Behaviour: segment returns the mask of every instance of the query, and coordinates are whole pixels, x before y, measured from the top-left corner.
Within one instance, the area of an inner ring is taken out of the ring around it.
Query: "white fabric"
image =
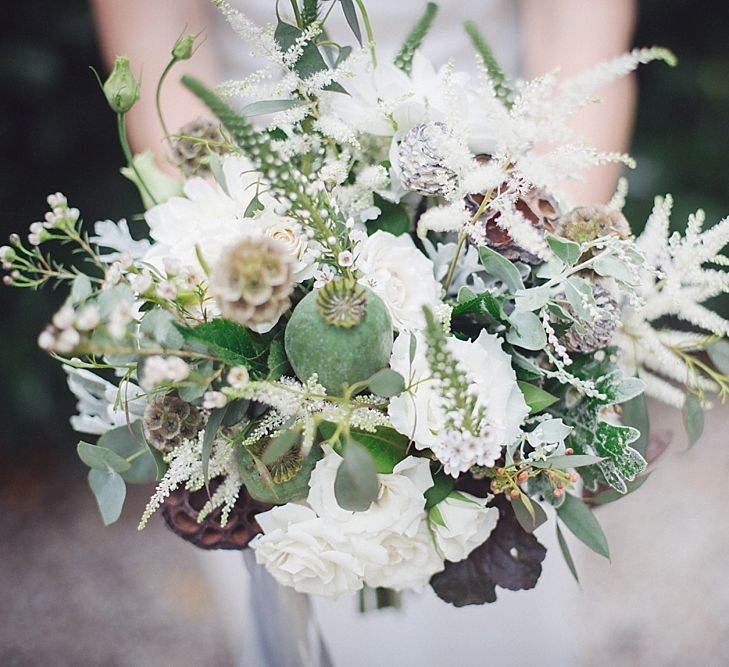
[[[452,56],[460,69],[474,72],[473,49],[463,29],[463,22],[470,19],[476,21],[507,74],[516,75],[520,70],[519,59],[520,49],[518,25],[518,0],[438,0],[440,9],[433,26],[421,49],[436,66],[445,64]],[[392,53],[397,51],[412,26],[422,14],[426,4],[425,0],[367,0],[366,4],[379,50]],[[247,47],[231,29],[215,8],[211,8],[210,41],[218,51],[224,79],[239,79],[256,68],[256,63],[248,54]],[[258,24],[272,23],[274,19],[274,0],[229,0],[230,4]],[[325,25],[330,36],[344,44],[354,44],[354,38],[347,25],[340,7],[335,7]],[[279,2],[283,17],[290,13],[289,2]]]

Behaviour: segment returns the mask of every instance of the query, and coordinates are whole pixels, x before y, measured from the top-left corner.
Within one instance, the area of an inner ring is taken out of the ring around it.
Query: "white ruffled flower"
[[[299,281],[312,277],[315,252],[295,221],[274,213],[275,203],[267,194],[259,194],[259,200],[265,208],[252,217],[246,217],[246,212],[256,194],[259,175],[244,157],[229,156],[223,159],[222,167],[227,189],[198,177],[189,179],[184,186],[185,197],[175,197],[149,210],[145,215],[150,228],[150,236],[155,242],[143,259],[159,267],[171,259],[179,261],[180,267],[201,275],[205,272],[198,259],[198,249],[208,266],[214,266],[220,258],[224,250],[251,233],[261,233],[284,241],[297,261],[295,280]]]
[[[363,587],[366,563],[385,563],[387,558],[386,550],[363,536],[344,534],[338,523],[317,517],[313,509],[290,503],[257,515],[256,519],[264,532],[251,542],[257,562],[265,566],[271,575],[282,585],[292,587],[298,592],[333,597],[358,591]]]
[[[425,325],[423,307],[427,306],[432,310],[440,304],[441,285],[434,279],[432,262],[419,251],[409,235],[395,236],[388,232],[379,230],[359,244],[355,266],[360,274],[359,282],[368,287],[382,299],[388,309],[395,328],[400,331],[409,331],[422,329]]]
[[[387,551],[387,563],[368,563],[365,570],[365,583],[372,587],[387,587],[399,591],[406,590],[423,591],[434,574],[443,570],[444,566],[443,560],[434,547],[432,535],[428,527],[425,521],[419,523],[418,531],[413,535],[407,536],[394,532],[388,533],[379,544]]]
[[[388,414],[394,427],[400,432],[412,438],[418,449],[430,448],[451,474],[465,471],[473,465],[492,465],[502,451],[502,447],[511,443],[519,436],[521,425],[530,411],[517,384],[509,355],[501,349],[501,340],[496,336],[483,331],[473,343],[449,337],[448,346],[461,370],[465,374],[480,407],[484,409],[489,436],[485,438],[454,439],[452,433],[446,433],[446,416],[438,384],[432,377],[426,357],[426,342],[421,335],[417,335],[415,357],[410,364],[410,337],[401,335],[395,340],[390,363],[391,368],[401,374],[415,388],[391,399]]]
[[[398,464],[391,474],[379,474],[380,489],[377,500],[366,511],[356,512],[342,509],[337,503],[334,491],[334,483],[337,471],[342,461],[342,456],[325,446],[326,455],[317,464],[309,479],[310,491],[306,501],[320,517],[342,523],[341,529],[349,534],[369,533],[377,541],[383,532],[412,536],[418,531],[424,515],[425,500],[424,492],[433,485],[428,459],[409,456]]]
[[[477,547],[484,543],[498,522],[499,513],[496,507],[486,507],[488,500],[461,492],[454,492],[430,510],[430,523],[437,547],[447,561],[456,562],[465,559]]]

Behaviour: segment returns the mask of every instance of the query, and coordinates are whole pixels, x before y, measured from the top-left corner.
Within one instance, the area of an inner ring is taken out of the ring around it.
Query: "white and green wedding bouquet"
[[[591,166],[615,161],[631,165],[630,156],[597,151],[569,127],[570,115],[595,100],[598,88],[654,59],[673,63],[672,54],[661,48],[637,49],[564,82],[553,72],[532,81],[509,81],[473,23],[466,24],[479,74],[472,76],[449,64],[437,69],[418,50],[438,7],[429,3],[393,58],[378,52],[363,0],[292,0],[292,18],[259,28],[221,0],[213,1],[266,67],[245,78],[210,89],[190,76],[181,80],[212,112],[173,133],[163,126],[177,176],[158,170],[150,152],[132,156],[125,135],[125,117],[140,91],[127,58],[120,57],[102,88],[116,117],[127,164],[121,172],[138,186],[146,211],[133,222],[104,220],[87,227],[61,193],[49,196],[46,217],[0,250],[6,284],[34,289],[54,283],[68,288],[68,298],[39,338],[40,347],[62,363],[79,405],[73,428],[99,440],[77,444],[105,524],[120,517],[127,483],[156,484],[139,528],[158,510],[179,535],[203,548],[248,548],[278,582],[302,592],[334,597],[371,588],[394,591],[432,589],[456,606],[494,602],[497,588],[532,589],[546,553],[533,531],[551,519],[567,564],[577,577],[563,529],[606,558],[609,547],[592,510],[636,490],[646,480],[647,394],[683,410],[690,441],[701,435],[703,409],[729,393],[729,322],[702,303],[729,290],[725,245],[729,240],[729,218],[705,229],[701,210],[691,217],[683,235],[669,231],[671,197],[661,197],[637,239],[622,212],[627,187],[622,181],[609,204],[571,208],[559,187]],[[355,47],[335,43],[325,30],[330,11],[345,11]],[[165,75],[194,54],[195,36],[183,35],[174,46]],[[61,262],[48,251],[56,244],[74,246],[76,262]]]

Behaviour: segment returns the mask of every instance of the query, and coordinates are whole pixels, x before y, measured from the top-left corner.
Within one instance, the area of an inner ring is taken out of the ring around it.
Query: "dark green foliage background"
[[[0,8],[0,227],[3,241],[11,231],[22,231],[45,212],[45,195],[60,189],[90,222],[109,217],[116,219],[136,213],[139,207],[134,189],[117,174],[122,158],[115,138],[114,121],[87,66],[101,67],[91,16],[86,3],[80,0],[30,0],[26,2],[4,2]],[[654,63],[640,71],[641,97],[633,152],[640,165],[631,177],[630,219],[637,229],[650,211],[653,195],[671,191],[676,199],[675,225],[682,226],[689,212],[702,205],[712,223],[729,212],[729,40],[725,37],[729,18],[729,3],[723,1],[643,0],[636,45],[662,44],[673,49],[679,57],[679,68],[671,69]],[[61,369],[36,348],[36,338],[63,296],[49,291],[34,296],[0,286],[0,425],[0,466],[12,459],[33,455],[74,457],[75,437],[67,423],[74,406]]]

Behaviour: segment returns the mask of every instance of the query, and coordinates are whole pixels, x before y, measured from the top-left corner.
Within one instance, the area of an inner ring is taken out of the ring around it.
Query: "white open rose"
[[[410,235],[395,235],[379,230],[362,241],[358,248],[358,255],[354,265],[360,274],[360,283],[372,289],[384,302],[390,314],[395,329],[402,331],[419,330],[425,328],[424,305],[433,310],[440,306],[441,286],[435,279],[432,262],[417,249]]]
[[[430,448],[446,466],[449,473],[466,471],[473,465],[492,465],[500,454],[504,445],[508,445],[518,437],[522,423],[529,413],[529,409],[518,386],[509,355],[502,350],[501,339],[483,330],[474,342],[448,338],[448,347],[466,378],[479,405],[485,412],[489,435],[466,447],[452,439],[445,438],[446,420],[439,383],[433,379],[426,357],[426,341],[421,335],[416,336],[416,349],[412,364],[410,360],[410,335],[400,335],[394,343],[390,365],[412,385],[411,391],[392,398],[388,410],[392,424],[400,432],[412,438],[419,449]]]
[[[387,562],[387,552],[382,546],[364,537],[344,534],[336,522],[320,518],[310,508],[290,503],[257,515],[256,519],[264,532],[250,543],[258,563],[264,565],[271,575],[282,585],[292,587],[298,592],[333,597],[359,590],[364,586],[364,572],[368,563],[383,564]]]
[[[365,583],[372,587],[387,587],[398,591],[407,590],[422,592],[433,575],[444,569],[444,561],[435,548],[432,535],[425,521],[420,521],[417,533],[411,536],[407,536],[393,532],[386,535],[379,544],[387,550],[387,561],[383,563],[368,562],[365,571]]]
[[[488,499],[479,498],[463,492],[453,492],[430,510],[430,522],[437,547],[447,561],[456,562],[465,559],[477,547],[484,543],[498,522],[499,513],[497,508],[486,506]]]
[[[425,503],[424,492],[433,485],[428,459],[409,456],[395,467],[392,474],[378,474],[380,486],[378,498],[366,511],[354,512],[342,509],[337,503],[334,491],[334,482],[342,457],[327,447],[325,457],[318,462],[310,478],[310,490],[307,501],[317,515],[341,523],[343,530],[350,534],[369,533],[376,540],[383,531],[411,536],[417,533],[425,515]]]

